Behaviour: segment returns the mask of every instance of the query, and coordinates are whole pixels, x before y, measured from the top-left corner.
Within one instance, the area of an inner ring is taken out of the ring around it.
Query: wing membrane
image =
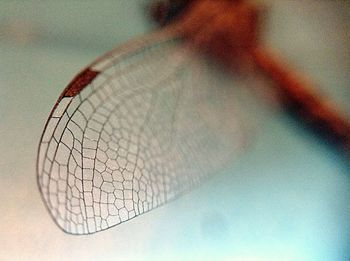
[[[238,152],[242,139],[232,100],[232,91],[228,85],[223,84],[213,75],[207,64],[195,55],[176,39],[172,33],[161,31],[136,40],[112,51],[96,61],[81,73],[75,79],[63,92],[53,109],[48,120],[40,142],[37,165],[38,183],[42,197],[51,215],[59,227],[69,234],[91,234],[124,222],[153,209],[179,196],[216,172]]]

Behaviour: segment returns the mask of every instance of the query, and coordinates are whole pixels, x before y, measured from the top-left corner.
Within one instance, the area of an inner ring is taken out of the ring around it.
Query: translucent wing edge
[[[83,235],[78,233],[73,233],[64,229],[57,221],[51,212],[47,203],[44,197],[40,182],[40,175],[44,156],[48,149],[44,138],[48,136],[51,138],[55,130],[50,133],[48,127],[53,120],[57,121],[56,128],[62,116],[65,113],[73,98],[77,95],[88,85],[94,80],[97,75],[114,63],[125,58],[138,50],[142,50],[151,44],[155,44],[177,39],[177,31],[171,27],[150,33],[149,33],[129,41],[121,45],[120,45],[108,52],[98,58],[78,73],[62,92],[51,110],[41,135],[39,145],[37,150],[36,173],[36,177],[37,185],[39,189],[41,197],[48,212],[58,227],[65,233],[75,235]],[[92,234],[103,230],[98,230],[100,231],[84,233],[82,234]]]

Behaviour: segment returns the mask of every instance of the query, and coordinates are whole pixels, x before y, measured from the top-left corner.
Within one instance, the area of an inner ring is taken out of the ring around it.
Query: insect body
[[[242,129],[236,113],[233,83],[217,76],[212,65],[196,53],[196,48],[214,58],[231,71],[245,64],[260,70],[275,83],[282,103],[308,124],[320,131],[326,139],[333,141],[349,152],[350,124],[310,88],[310,84],[279,60],[265,47],[258,43],[258,9],[244,1],[196,0],[182,19],[162,30],[137,39],[104,55],[81,72],[65,89],[51,112],[40,142],[37,165],[38,183],[42,197],[52,217],[61,229],[71,234],[88,234],[100,231],[124,222],[153,209],[181,195],[220,169],[239,152],[243,139]],[[184,43],[178,38],[185,38]]]

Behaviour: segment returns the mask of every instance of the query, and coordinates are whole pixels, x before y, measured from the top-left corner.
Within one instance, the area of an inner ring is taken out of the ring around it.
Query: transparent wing
[[[116,49],[97,60],[78,75],[63,92],[53,109],[47,122],[40,143],[37,163],[38,183],[42,197],[51,215],[59,227],[69,234],[88,234],[98,232],[126,221],[153,209],[182,194],[222,168],[239,150],[242,140],[241,132],[237,120],[230,86],[220,83],[219,77],[214,77],[208,65],[189,51],[170,33],[163,31],[143,37]]]

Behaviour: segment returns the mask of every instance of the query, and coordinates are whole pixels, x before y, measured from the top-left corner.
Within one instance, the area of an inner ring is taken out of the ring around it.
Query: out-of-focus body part
[[[337,109],[335,105],[331,104],[326,98],[320,97],[308,78],[290,67],[269,48],[259,43],[259,30],[261,21],[260,8],[249,1],[237,0],[190,0],[177,9],[177,16],[174,15],[175,1],[167,1],[167,4],[162,3],[163,17],[162,24],[170,22],[169,17],[176,17],[175,21],[170,24],[178,29],[189,43],[201,52],[211,57],[226,68],[232,71],[260,71],[270,79],[277,88],[277,96],[286,109],[301,120],[329,143],[335,144],[350,154],[350,123]],[[167,16],[167,10],[172,10],[172,16]],[[152,10],[158,9],[154,6]]]

